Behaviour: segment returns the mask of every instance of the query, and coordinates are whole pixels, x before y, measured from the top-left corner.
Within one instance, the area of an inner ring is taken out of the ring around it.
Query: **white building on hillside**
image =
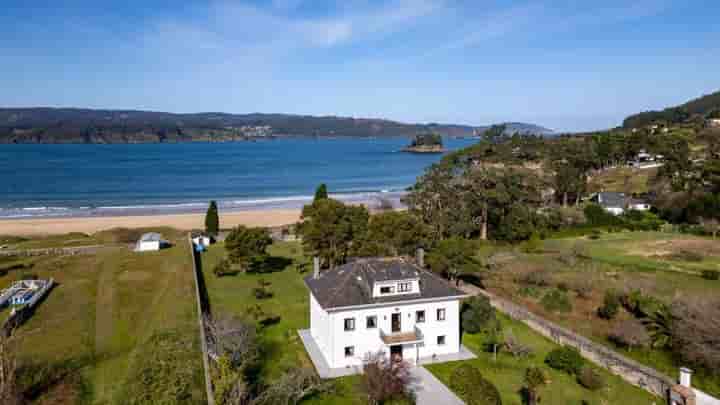
[[[152,232],[150,233],[143,234],[138,242],[137,242],[135,250],[136,252],[153,251],[157,251],[168,246],[169,244],[167,241],[163,240],[161,234]]]
[[[424,359],[436,359],[468,353],[460,344],[460,301],[467,296],[452,286],[445,280],[425,270],[409,259],[397,258],[370,258],[357,260],[321,273],[316,262],[314,273],[306,278],[305,282],[310,291],[310,331],[299,331],[307,349],[321,376],[324,368],[335,369],[361,366],[369,354],[382,352],[397,360],[403,359],[415,365]]]

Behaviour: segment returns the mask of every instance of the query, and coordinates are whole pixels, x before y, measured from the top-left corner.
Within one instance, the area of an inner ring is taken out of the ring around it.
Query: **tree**
[[[297,405],[305,399],[314,395],[330,391],[333,386],[333,382],[321,380],[313,370],[305,367],[297,367],[289,370],[284,373],[275,381],[264,390],[253,403],[255,405],[274,405],[278,404],[287,405]]]
[[[715,239],[717,235],[720,230],[720,221],[714,218],[706,219],[701,217],[701,224],[705,232],[712,235],[713,239]]]
[[[397,361],[389,359],[383,352],[370,354],[363,364],[363,372],[360,382],[360,389],[365,394],[370,405],[378,405],[390,400],[408,397],[411,380],[410,367],[405,361]]]
[[[317,187],[314,198],[314,201],[317,201],[329,198],[326,184],[322,183]]]
[[[257,335],[256,326],[241,319],[233,317],[223,317],[216,319],[206,317],[205,323],[208,329],[208,349],[217,356],[226,358],[233,369],[238,369],[251,367],[259,358],[260,348]]]
[[[364,257],[381,256],[413,255],[417,248],[429,244],[428,237],[429,232],[426,225],[421,222],[418,218],[407,212],[395,211],[389,211],[370,216],[366,233],[356,238],[357,246],[354,246],[353,255]]]
[[[303,222],[300,224],[299,231],[302,236],[304,249],[311,255],[320,257],[323,265],[328,267],[344,264],[356,238],[363,236],[367,231],[369,214],[365,206],[358,206],[346,205],[339,201],[327,198],[319,200],[305,206],[302,213]]]
[[[231,261],[241,266],[244,271],[252,271],[262,264],[267,257],[266,248],[272,244],[272,239],[266,228],[250,228],[240,225],[230,232],[226,238],[225,243],[225,247],[229,255]]]
[[[220,356],[215,364],[214,392],[215,402],[220,405],[243,405],[247,403],[250,397],[249,388],[243,377],[242,372],[232,366],[231,361],[226,357]]]
[[[618,314],[621,304],[620,299],[620,295],[616,290],[608,289],[605,293],[603,304],[597,311],[599,317],[609,320],[613,319]]]
[[[640,348],[647,347],[650,342],[650,336],[642,323],[634,319],[628,319],[616,324],[609,335],[609,339],[620,345],[630,348]]]
[[[720,300],[707,300],[677,301],[671,305],[671,311],[674,321],[672,325],[672,351],[689,365],[716,373],[720,368]]]
[[[455,237],[440,241],[436,247],[430,251],[427,257],[427,263],[433,271],[442,275],[450,280],[459,283],[459,277],[463,275],[476,274],[483,269],[483,263],[473,255],[477,252],[477,246],[475,242],[470,240]]]
[[[483,331],[495,321],[495,310],[490,303],[489,299],[485,296],[475,296],[463,302],[461,313],[462,325],[463,331],[473,334]]]
[[[546,385],[546,378],[545,374],[540,367],[530,367],[526,369],[524,379],[524,386],[527,398],[527,405],[537,405],[540,401],[539,389]]]
[[[482,133],[483,139],[488,142],[492,143],[496,143],[501,141],[504,139],[507,128],[507,124],[502,124],[500,125],[493,125]]]
[[[206,233],[213,236],[217,236],[219,231],[219,222],[218,209],[216,201],[210,201],[210,203],[206,214],[205,221],[205,227]]]

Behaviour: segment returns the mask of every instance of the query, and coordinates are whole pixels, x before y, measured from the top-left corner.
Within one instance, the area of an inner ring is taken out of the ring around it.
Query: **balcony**
[[[423,335],[421,330],[416,326],[415,326],[413,331],[409,332],[395,333],[386,333],[380,328],[380,337],[385,345],[391,345],[404,344],[419,343],[423,342]]]

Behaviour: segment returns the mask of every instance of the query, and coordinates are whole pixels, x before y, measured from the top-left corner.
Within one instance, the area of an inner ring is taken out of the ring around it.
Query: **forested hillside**
[[[662,122],[670,124],[676,124],[684,122],[695,117],[704,117],[720,113],[720,91],[718,91],[690,101],[679,106],[671,107],[665,109],[661,111],[649,111],[629,116],[623,121],[623,127],[628,128],[637,128],[649,125],[655,122]]]
[[[372,119],[328,116],[322,117],[280,114],[237,114],[215,113],[180,114],[147,111],[38,108],[15,108],[11,109],[0,109],[0,143],[136,143],[151,142],[232,141],[261,136],[351,136],[365,137],[374,136],[410,136],[424,132],[437,132],[446,136],[469,136],[486,128],[462,125],[428,124],[410,124],[381,119]],[[524,133],[547,133],[551,131],[535,125],[516,123],[509,125],[512,130]]]

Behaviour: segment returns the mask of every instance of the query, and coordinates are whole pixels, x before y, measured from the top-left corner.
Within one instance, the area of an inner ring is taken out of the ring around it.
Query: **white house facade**
[[[157,233],[152,232],[150,233],[143,234],[138,242],[137,242],[135,250],[136,252],[157,251],[164,248],[168,245],[167,241],[163,240],[161,235]]]
[[[466,296],[444,280],[418,266],[409,260],[398,258],[375,258],[358,260],[322,273],[316,271],[305,280],[310,292],[310,333],[330,369],[362,365],[369,354],[381,352],[394,358],[416,363],[421,359],[458,353],[461,349],[460,340],[460,300]]]

